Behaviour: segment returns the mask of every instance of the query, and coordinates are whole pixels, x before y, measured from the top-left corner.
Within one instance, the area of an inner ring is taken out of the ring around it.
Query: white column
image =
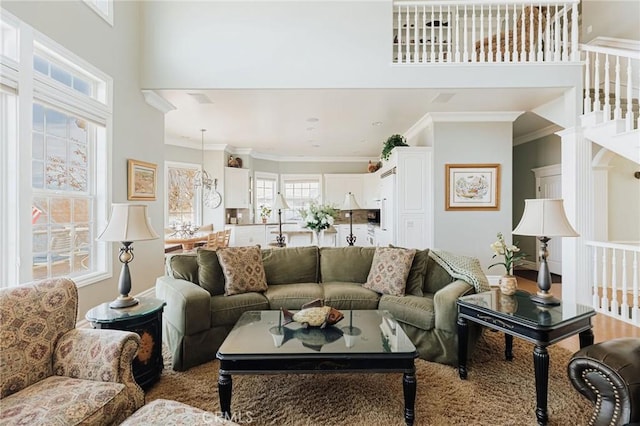
[[[593,188],[591,172],[591,142],[583,136],[581,127],[577,126],[557,133],[561,138],[562,188],[565,209],[569,220],[581,236],[574,238],[563,238],[562,245],[563,285],[562,300],[590,305],[592,292],[591,286],[592,282],[589,250],[584,242],[593,239]]]

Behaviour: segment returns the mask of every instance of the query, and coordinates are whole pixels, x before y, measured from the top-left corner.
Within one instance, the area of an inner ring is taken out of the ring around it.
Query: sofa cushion
[[[422,290],[424,294],[433,294],[448,284],[456,280],[441,266],[430,256],[428,256],[424,280],[424,284]]]
[[[419,296],[423,296],[423,286],[427,270],[428,258],[429,249],[416,251],[406,283],[405,294],[410,295]]]
[[[273,284],[306,283],[318,283],[318,246],[311,246],[309,247],[277,248],[262,250],[262,258],[267,282],[269,286]]]
[[[132,412],[129,408],[129,394],[124,384],[120,383],[77,379],[63,376],[50,376],[14,394],[0,400],[0,411],[3,424],[58,425],[103,424],[119,424]]]
[[[249,292],[230,296],[220,295],[211,297],[210,309],[211,309],[211,327],[227,325],[233,326],[244,312],[248,311],[269,310],[269,303],[265,296],[261,293],[255,292]]]
[[[219,248],[216,252],[225,277],[225,296],[256,291],[258,292],[267,290],[267,285],[260,247],[256,246]]]
[[[399,296],[404,296],[406,284],[416,250],[391,247],[377,247],[374,256],[369,274],[366,283],[362,286],[382,294],[389,294]]]
[[[197,256],[193,254],[168,254],[166,264],[167,274],[172,277],[189,281],[199,285],[198,276],[198,265]]]
[[[390,295],[382,295],[378,307],[381,310],[388,310],[393,316],[397,320],[401,322],[406,323],[424,330],[431,330],[435,324],[435,316],[433,298],[430,296],[421,297],[408,295],[403,297]]]
[[[293,310],[301,309],[302,305],[323,298],[323,294],[322,287],[316,283],[298,283],[294,285],[290,284],[281,284],[275,285],[269,284],[268,288],[264,295],[269,301],[270,310],[283,308]]]
[[[364,288],[360,284],[347,282],[326,282],[321,284],[323,291],[325,305],[333,307],[339,310],[344,310],[377,309],[380,296],[374,291]]]
[[[197,253],[197,269],[198,273],[196,282],[203,288],[207,290],[212,296],[217,295],[225,294],[225,279],[223,270],[218,258],[216,251],[198,248]]]
[[[341,282],[362,283],[366,282],[368,276],[375,251],[375,247],[356,247],[352,246],[339,248],[329,247],[324,247],[320,248],[320,278],[322,282]]]

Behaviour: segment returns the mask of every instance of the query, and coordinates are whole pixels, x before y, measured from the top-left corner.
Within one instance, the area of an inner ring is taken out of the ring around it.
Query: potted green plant
[[[381,159],[388,160],[392,150],[397,146],[410,146],[406,142],[405,137],[399,134],[394,134],[387,139],[384,143],[381,155]]]
[[[269,217],[271,216],[272,210],[270,206],[266,204],[261,204],[260,207],[260,216],[262,220],[263,223],[266,223]]]

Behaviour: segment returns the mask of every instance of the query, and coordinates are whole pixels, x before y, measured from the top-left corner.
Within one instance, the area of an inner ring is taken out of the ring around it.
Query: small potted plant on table
[[[272,211],[271,207],[269,205],[265,204],[261,204],[260,207],[260,216],[262,220],[262,223],[267,223],[267,221],[271,215]]]

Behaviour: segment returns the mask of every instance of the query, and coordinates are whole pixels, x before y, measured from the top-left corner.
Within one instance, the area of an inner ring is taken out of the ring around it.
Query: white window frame
[[[93,122],[104,128],[100,142],[90,149],[92,154],[89,160],[91,189],[93,196],[93,235],[98,235],[100,230],[106,225],[111,203],[112,94],[113,79],[63,47],[4,10],[0,10],[0,19],[17,26],[19,43],[19,62],[3,60],[0,75],[4,86],[12,86],[9,82],[13,81],[17,90],[17,123],[14,137],[9,130],[1,135],[3,142],[9,142],[8,147],[3,148],[0,167],[12,174],[12,179],[4,179],[0,187],[1,200],[7,207],[0,216],[3,234],[0,238],[0,246],[3,250],[3,266],[0,276],[3,286],[11,286],[30,281],[32,277],[32,226],[30,216],[32,200],[34,192],[31,185],[32,173],[31,161],[32,155],[32,109],[35,102],[49,105]],[[70,66],[88,76],[101,82],[100,99],[93,99],[35,71],[32,66],[35,51],[44,52],[59,65]],[[92,242],[93,270],[88,273],[73,277],[76,284],[81,287],[110,278],[113,274],[112,267],[112,249],[105,243]]]
[[[319,203],[323,203],[323,183],[322,174],[283,174],[280,178],[280,187],[281,191],[287,200],[289,204],[292,208],[286,211],[286,216],[282,220],[297,220],[301,219],[298,215],[297,209],[293,207],[287,198],[286,189],[286,183],[293,181],[293,182],[300,181],[309,181],[309,180],[318,182],[318,197],[316,201]]]
[[[172,225],[169,222],[169,198],[168,194],[169,188],[169,169],[173,168],[190,169],[202,172],[202,165],[197,163],[176,162],[172,161],[165,161],[164,178],[165,186],[167,193],[165,193],[164,214],[165,222],[164,227],[168,228]],[[195,224],[203,225],[202,198],[202,188],[198,188],[195,194],[194,204],[195,218]]]
[[[277,217],[277,212],[273,210],[273,204],[274,206],[276,196],[279,191],[279,175],[275,173],[256,171],[254,174],[254,199],[255,213],[254,217],[258,219],[260,218],[260,204],[258,203],[257,190],[257,186],[258,180],[267,180],[275,182],[274,188],[274,192],[272,201],[269,206],[272,207],[272,211],[269,219],[273,219]]]

